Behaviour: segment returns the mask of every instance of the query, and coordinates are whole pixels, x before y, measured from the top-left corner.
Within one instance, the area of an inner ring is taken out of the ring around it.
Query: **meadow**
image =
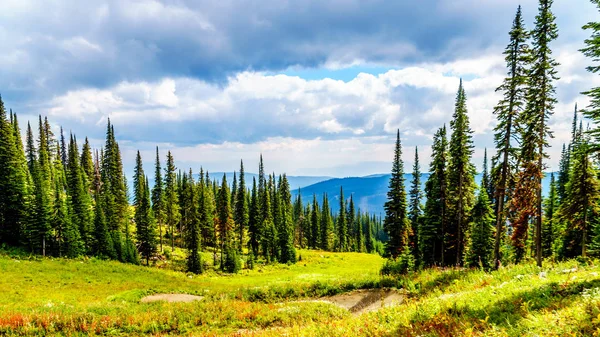
[[[479,270],[431,269],[400,277],[383,277],[378,274],[384,260],[379,255],[356,253],[337,253],[300,250],[302,260],[294,265],[264,265],[232,275],[211,271],[201,275],[194,275],[175,270],[177,266],[165,264],[150,268],[91,258],[71,259],[30,257],[3,252],[0,259],[0,335],[199,335],[240,335],[273,336],[287,335],[320,336],[453,336],[457,335],[474,336],[589,336],[600,334],[600,265],[595,261],[548,262],[541,270],[532,263],[506,267],[490,273]],[[400,289],[406,297],[401,304],[362,314],[352,314],[348,310],[327,302],[310,300],[356,290],[382,287]],[[189,303],[139,303],[144,296],[162,293],[178,293],[204,296],[203,300]]]

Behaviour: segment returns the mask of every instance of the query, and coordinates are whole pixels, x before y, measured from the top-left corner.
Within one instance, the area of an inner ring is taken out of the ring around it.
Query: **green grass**
[[[70,260],[66,259],[22,259],[0,256],[0,324],[0,334],[38,334],[42,333],[65,334],[86,334],[90,332],[122,334],[206,332],[234,332],[240,329],[256,329],[291,326],[300,323],[347,317],[348,313],[334,306],[316,303],[294,303],[295,309],[276,303],[283,300],[328,295],[359,288],[379,287],[378,271],[384,260],[378,255],[350,253],[341,254],[311,251],[300,251],[303,260],[293,265],[273,265],[259,266],[253,270],[244,270],[238,275],[221,274],[213,271],[202,275],[193,275],[167,269],[128,265],[116,262],[93,259]],[[164,303],[142,304],[138,300],[152,293],[184,293],[206,296],[205,301],[193,303]]]
[[[349,253],[330,253],[311,251],[300,251],[303,260],[294,265],[268,265],[234,275],[212,272],[198,276],[168,269],[174,266],[163,263],[161,268],[150,268],[92,259],[71,260],[61,259],[17,259],[0,254],[0,335],[143,335],[180,335],[246,334],[272,336],[286,335],[325,336],[458,336],[591,336],[600,334],[600,264],[596,262],[580,263],[573,261],[554,264],[547,262],[542,270],[532,264],[509,266],[490,273],[478,270],[432,269],[397,278],[381,278],[378,274],[384,260],[376,255]],[[334,294],[354,289],[384,286],[403,288],[408,295],[404,304],[356,316],[333,305],[317,302],[287,301]],[[154,293],[185,293],[206,296],[203,301],[191,303],[139,303],[141,297]]]

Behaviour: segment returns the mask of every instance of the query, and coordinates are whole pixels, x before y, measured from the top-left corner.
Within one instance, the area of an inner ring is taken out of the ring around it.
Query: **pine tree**
[[[558,79],[555,68],[558,64],[551,56],[552,52],[548,45],[558,37],[558,30],[554,21],[555,17],[551,11],[553,0],[539,0],[539,13],[536,17],[535,29],[530,33],[533,40],[532,47],[532,63],[528,79],[527,104],[523,117],[522,125],[526,131],[523,137],[523,144],[536,148],[532,150],[527,150],[523,159],[524,164],[531,166],[531,176],[535,181],[535,203],[534,208],[536,255],[537,266],[542,267],[542,241],[541,237],[542,221],[542,189],[541,182],[544,166],[543,160],[547,155],[544,149],[549,146],[547,140],[552,137],[548,124],[548,119],[552,116],[556,100],[554,87],[552,82]]]
[[[415,146],[415,154],[413,166],[412,178],[410,191],[409,212],[408,216],[411,224],[412,232],[412,236],[409,238],[413,256],[415,257],[415,262],[418,267],[420,265],[421,257],[420,247],[419,243],[422,212],[421,207],[421,201],[422,195],[420,177],[421,177],[418,150]]]
[[[456,265],[461,265],[466,241],[466,236],[468,221],[474,201],[474,193],[475,185],[474,178],[475,168],[471,161],[473,150],[472,131],[469,125],[469,119],[467,114],[466,95],[461,81],[458,90],[453,118],[450,125],[452,132],[449,144],[448,187],[449,214],[450,214],[446,239],[446,262],[451,261],[453,256]]]
[[[594,124],[594,128],[587,132],[594,138],[590,145],[591,145],[591,151],[596,152],[600,151],[600,87],[594,87],[589,90],[582,93],[589,97],[590,102],[586,109],[583,112],[585,116],[592,120]],[[585,47],[580,50],[586,56],[592,60],[593,64],[585,68],[588,71],[595,74],[600,71],[600,65],[598,65],[600,58],[600,22],[589,22],[583,26],[584,30],[592,31],[590,37],[585,40]],[[598,8],[600,11],[600,0],[591,0]]]
[[[71,135],[68,149],[69,153],[68,157],[67,176],[67,183],[70,200],[70,206],[72,210],[72,216],[73,222],[77,225],[86,251],[91,251],[93,238],[92,233],[93,224],[91,200],[85,185],[85,174],[84,169],[80,166],[78,149],[75,137]]]
[[[356,237],[355,222],[356,222],[355,218],[356,212],[353,197],[351,193],[350,198],[348,205],[348,209],[346,214],[347,230],[347,246],[349,251],[351,247],[354,247],[353,251],[358,251],[359,249],[356,244]],[[349,243],[354,240],[353,244]]]
[[[325,251],[329,251],[332,247],[331,246],[331,240],[330,235],[331,237],[333,231],[333,227],[327,194],[324,194],[323,197],[322,208],[320,220],[320,241],[321,249]]]
[[[224,173],[218,193],[217,202],[218,232],[221,251],[222,255],[226,253],[231,254],[230,250],[234,248],[232,244],[233,239],[232,232],[234,225],[230,203],[231,200],[230,193],[225,174]]]
[[[467,266],[472,267],[478,267],[488,270],[492,265],[493,249],[492,243],[494,240],[494,212],[490,205],[486,189],[482,186],[479,192],[477,200],[472,211],[472,219],[469,243],[465,260]]]
[[[432,149],[432,157],[429,170],[431,173],[426,183],[425,188],[426,201],[425,206],[423,223],[420,231],[419,244],[422,257],[422,264],[427,267],[436,264],[445,265],[444,255],[445,247],[445,235],[447,231],[448,223],[448,194],[447,167],[448,145],[446,135],[446,126],[442,127],[434,134]]]
[[[169,151],[167,155],[167,163],[165,169],[165,181],[164,200],[165,222],[168,229],[169,227],[169,233],[171,240],[171,246],[173,252],[174,250],[174,237],[175,225],[179,222],[180,216],[179,200],[177,192],[175,166],[173,157]]]
[[[495,90],[504,94],[493,111],[499,121],[495,129],[495,143],[497,152],[494,158],[499,165],[492,170],[496,176],[492,179],[498,183],[493,196],[495,201],[496,233],[494,248],[494,265],[496,269],[499,265],[500,257],[500,243],[505,232],[504,225],[506,218],[505,204],[510,195],[514,178],[517,153],[512,141],[519,135],[517,131],[519,118],[525,104],[525,93],[527,81],[527,67],[529,60],[529,47],[526,43],[529,35],[524,26],[521,9],[519,5],[509,36],[511,40],[504,52],[506,64],[508,70],[507,75],[502,84]]]
[[[567,225],[566,232],[563,238],[563,257],[573,257],[581,253],[582,257],[587,257],[587,251],[590,222],[591,218],[597,216],[599,211],[600,187],[598,180],[598,174],[594,166],[589,157],[590,147],[587,140],[583,137],[573,148],[571,169],[569,181],[566,188],[566,197],[564,202],[560,206],[560,217]]]
[[[244,234],[248,227],[249,217],[249,207],[247,201],[245,178],[244,168],[242,160],[240,164],[239,185],[237,189],[235,203],[235,214],[234,219],[237,226],[239,245],[238,249],[242,253],[243,244],[245,239]]]
[[[337,243],[336,250],[340,252],[346,252],[348,247],[347,242],[348,235],[347,235],[346,212],[346,204],[343,192],[343,187],[340,187],[340,207],[337,219],[336,227],[337,231]]]
[[[296,252],[294,247],[293,232],[292,210],[291,195],[289,184],[285,174],[281,177],[281,182],[279,188],[279,194],[281,210],[281,223],[278,229],[279,249],[280,250],[279,259],[280,263],[296,263]]]
[[[15,129],[7,118],[6,112],[3,101],[0,96],[0,173],[0,212],[0,243],[6,243],[10,245],[18,245],[24,238],[21,237],[25,216],[23,202],[27,194],[26,169],[23,164],[22,155],[18,150],[22,147],[16,142],[21,140],[15,138]]]
[[[158,226],[158,232],[159,238],[160,252],[163,252],[163,232],[162,225],[164,221],[164,191],[162,173],[158,145],[156,148],[155,170],[154,185],[152,191],[152,210],[156,221]]]
[[[94,166],[92,157],[91,148],[88,138],[86,136],[84,145],[82,149],[81,160],[80,159],[81,166],[85,173],[85,184],[87,189],[90,190],[90,184],[93,179],[94,173]],[[57,147],[58,149],[58,144]]]
[[[156,230],[154,221],[151,210],[149,186],[148,187],[147,178],[144,172],[140,153],[138,150],[136,158],[136,166],[134,172],[134,197],[135,215],[134,217],[136,225],[137,239],[138,248],[141,255],[146,261],[146,265],[149,265],[149,259],[153,256],[157,249],[156,244]]]
[[[183,206],[181,210],[182,216],[183,227],[185,230],[185,244],[188,251],[187,262],[187,271],[198,274],[203,271],[200,252],[200,237],[201,233],[200,228],[200,220],[198,210],[199,201],[196,194],[196,188],[191,168],[188,175],[183,176],[183,186],[182,194]]]
[[[555,214],[559,205],[557,189],[554,173],[551,173],[550,191],[548,196],[545,201],[544,221],[542,231],[542,252],[544,257],[548,257],[552,255],[553,251],[553,245],[556,238],[557,229],[556,224]]]
[[[313,199],[311,213],[311,225],[312,223],[311,232],[311,240],[308,247],[315,249],[321,248],[320,224],[321,224],[320,214],[320,210],[316,195],[317,194],[313,194]]]
[[[249,210],[248,226],[249,238],[249,246],[254,256],[258,256],[259,252],[259,244],[261,240],[259,234],[260,214],[258,196],[258,192],[256,182],[256,178],[253,178],[253,184],[251,194],[251,198]]]
[[[386,254],[393,258],[398,257],[409,244],[409,238],[411,234],[407,211],[406,192],[404,186],[404,177],[400,136],[399,129],[397,135],[394,154],[394,159],[387,197],[387,201],[384,206],[385,212],[384,229],[389,238],[386,244]]]

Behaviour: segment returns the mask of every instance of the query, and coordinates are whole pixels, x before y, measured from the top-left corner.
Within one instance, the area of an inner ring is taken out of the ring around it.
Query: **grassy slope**
[[[109,261],[52,259],[20,260],[2,256],[0,262],[0,333],[39,333],[43,332],[62,333],[110,332],[128,334],[155,332],[231,332],[240,329],[254,329],[275,326],[290,326],[303,322],[349,316],[342,310],[325,304],[297,303],[297,309],[273,310],[282,306],[273,303],[283,299],[325,295],[356,288],[378,286],[377,273],[383,261],[378,255],[348,253],[342,254],[301,251],[303,261],[291,266],[264,266],[232,276],[213,273],[195,276],[173,271],[127,265]],[[207,297],[206,301],[189,304],[171,304],[167,303],[139,304],[140,297],[152,293],[180,293],[199,294]]]
[[[303,261],[293,266],[268,266],[233,276],[210,274],[191,278],[183,273],[103,261],[50,259],[29,261],[0,257],[0,334],[36,334],[47,333],[76,335],[96,332],[109,335],[162,334],[226,334],[252,331],[254,335],[301,335],[440,336],[471,335],[502,336],[575,335],[588,336],[600,331],[600,270],[599,264],[579,265],[574,261],[552,265],[548,263],[542,274],[534,265],[511,266],[490,274],[481,271],[429,270],[399,279],[379,279],[378,272],[383,260],[375,255],[348,253],[341,254],[301,251]],[[276,303],[282,300],[336,293],[355,288],[381,285],[402,287],[409,292],[409,299],[402,305],[356,316],[330,304],[307,302]],[[192,303],[164,303],[140,304],[138,300],[146,294],[158,292],[180,292],[206,295],[205,301]]]

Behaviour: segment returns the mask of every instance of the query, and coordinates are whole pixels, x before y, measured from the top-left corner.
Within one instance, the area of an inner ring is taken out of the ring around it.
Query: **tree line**
[[[187,250],[187,270],[200,274],[206,264],[201,261],[201,251],[213,250],[214,265],[228,271],[237,271],[240,267],[240,256],[245,253],[248,266],[258,259],[268,262],[293,263],[298,259],[296,247],[337,251],[382,252],[384,236],[380,218],[356,209],[351,195],[349,200],[340,197],[340,214],[332,214],[327,194],[320,201],[314,195],[312,202],[304,204],[299,194],[293,201],[286,175],[265,174],[262,155],[260,159],[258,181],[254,177],[251,186],[246,185],[243,161],[230,184],[224,174],[220,183],[201,168],[199,174],[178,170],[171,152],[167,153],[164,169],[157,146],[154,173],[154,186],[150,186],[148,177],[143,168],[141,154],[137,152],[133,180],[133,196],[129,195],[127,180],[124,173],[120,149],[115,137],[114,126],[108,121],[104,148],[92,150],[87,137],[80,151],[75,134],[66,139],[61,127],[59,136],[54,134],[47,118],[40,117],[35,135],[29,122],[26,131],[26,139],[23,144],[16,112],[7,113],[0,97],[0,173],[0,244],[26,248],[31,252],[44,255],[73,257],[85,255],[136,263],[150,264],[150,260],[159,256],[167,249],[183,248]]]
[[[559,36],[550,0],[540,0],[534,28],[527,31],[519,5],[509,35],[509,43],[504,52],[507,75],[496,91],[503,95],[493,111],[497,121],[494,131],[496,151],[488,172],[488,159],[485,151],[481,184],[477,187],[474,178],[476,172],[472,160],[474,145],[466,105],[467,97],[461,80],[458,90],[449,135],[445,124],[433,137],[432,156],[424,192],[420,191],[418,153],[415,153],[415,163],[409,201],[404,189],[401,141],[398,132],[383,229],[389,236],[385,251],[394,261],[386,266],[402,273],[419,267],[438,266],[460,266],[496,268],[502,263],[517,263],[532,257],[540,267],[544,258],[559,259],[600,255],[600,230],[598,166],[600,162],[600,87],[584,93],[591,97],[591,105],[581,114],[575,105],[570,143],[563,145],[559,171],[551,176],[550,190],[546,198],[542,197],[542,180],[546,166],[548,140],[554,136],[548,124],[557,102],[554,83],[558,78],[550,44]],[[600,52],[600,24],[592,22],[583,27],[594,32],[582,51],[597,62]],[[584,129],[584,116],[589,118],[597,127]],[[587,70],[598,73],[600,67],[592,66]],[[427,201],[421,205],[421,196]]]

